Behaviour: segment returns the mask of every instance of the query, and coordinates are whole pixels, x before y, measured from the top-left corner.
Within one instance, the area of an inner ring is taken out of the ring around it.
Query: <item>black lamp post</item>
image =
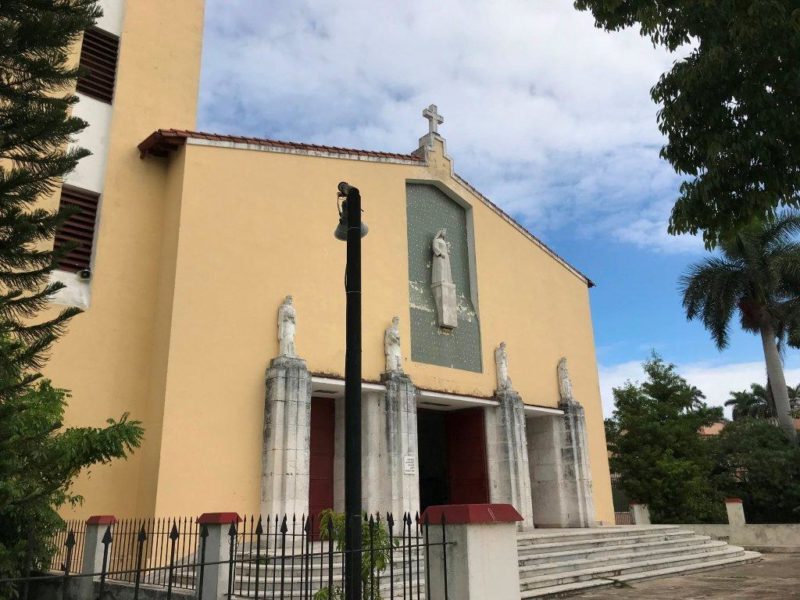
[[[335,238],[346,241],[347,247],[347,256],[345,276],[346,306],[345,406],[345,507],[346,527],[345,550],[345,600],[361,600],[361,568],[362,563],[361,506],[361,238],[367,234],[367,227],[361,221],[361,200],[359,190],[342,181],[338,186],[338,197],[345,198],[339,211],[340,220],[335,232]]]

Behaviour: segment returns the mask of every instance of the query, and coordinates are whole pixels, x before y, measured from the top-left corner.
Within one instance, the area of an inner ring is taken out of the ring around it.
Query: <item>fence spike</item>
[[[263,531],[262,520],[260,516],[259,516],[257,524],[255,530],[255,534],[259,536],[263,535],[264,529]]]
[[[103,537],[101,541],[103,545],[109,545],[112,541],[113,537],[111,533],[111,528],[112,527],[108,526]]]
[[[64,545],[68,549],[70,549],[74,547],[76,543],[76,539],[75,536],[74,531],[70,530],[68,534]]]
[[[138,533],[137,540],[139,543],[143,542],[147,540],[147,535],[145,527],[145,524],[143,523]]]
[[[170,532],[169,537],[172,541],[174,541],[178,539],[179,535],[179,531],[178,529],[175,521],[173,521],[173,525]]]

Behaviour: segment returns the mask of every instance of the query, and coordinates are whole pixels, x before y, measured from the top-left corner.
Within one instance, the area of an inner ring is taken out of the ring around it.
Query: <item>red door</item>
[[[333,399],[311,398],[310,446],[310,474],[309,497],[309,514],[314,520],[314,537],[318,537],[319,525],[319,515],[323,510],[333,508],[333,492],[335,408]]]
[[[484,410],[479,408],[454,411],[447,413],[446,421],[447,439],[449,499],[450,504],[489,503],[488,471],[486,457],[486,444],[484,418]]]

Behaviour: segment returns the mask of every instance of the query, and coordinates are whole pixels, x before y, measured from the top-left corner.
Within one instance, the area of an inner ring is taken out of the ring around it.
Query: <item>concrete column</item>
[[[649,507],[647,504],[637,503],[631,503],[630,507],[633,517],[634,525],[650,525],[651,521]]]
[[[87,518],[82,564],[80,568],[80,573],[87,574],[99,574],[94,577],[80,577],[72,581],[67,591],[68,598],[92,598],[94,594],[94,582],[100,579],[99,575],[102,571],[105,545],[101,541],[109,529],[113,537],[113,527],[117,520],[113,515],[96,515]],[[109,544],[109,560],[110,556],[111,544]]]
[[[266,390],[261,483],[261,514],[267,516],[299,515],[308,513],[309,487],[311,380],[305,361],[295,357],[280,356],[272,360],[266,374]]]
[[[408,376],[398,372],[387,372],[382,375],[382,381],[387,388],[383,400],[382,425],[378,436],[385,442],[386,449],[384,463],[386,470],[386,481],[389,487],[388,502],[382,510],[390,510],[396,519],[405,512],[413,514],[420,510],[419,487],[417,408],[417,390]]]
[[[746,520],[742,500],[738,498],[726,498],[725,501],[727,515],[729,526],[732,528],[744,527],[746,524]]]
[[[498,390],[495,395],[499,403],[498,407],[489,407],[485,411],[487,454],[491,503],[512,504],[524,518],[518,525],[522,529],[532,529],[534,525],[531,492],[531,483],[523,400],[518,393],[512,390]]]
[[[509,504],[480,504],[474,505],[435,506],[427,508],[421,520],[428,523],[428,538],[432,545],[429,550],[430,558],[426,598],[436,599],[445,597],[445,576],[447,583],[448,597],[463,600],[520,600],[520,586],[517,547],[517,524],[523,517]],[[442,544],[446,536],[447,546],[433,544]],[[446,573],[444,554],[446,552]],[[445,526],[441,525],[444,516]]]
[[[401,373],[386,373],[381,377],[386,387],[386,392],[368,391],[362,395],[362,507],[367,512],[384,514],[391,511],[396,519],[405,512],[413,514],[419,510],[419,496],[416,399],[416,389],[407,376]],[[339,486],[335,486],[335,497],[339,491]]]
[[[589,469],[584,410],[577,402],[571,400],[558,404],[564,415],[534,417],[528,420],[527,427],[532,493],[533,518],[537,526],[552,527],[589,527],[595,525],[595,516],[592,495],[591,473]]]
[[[241,520],[240,516],[232,511],[225,513],[204,513],[198,519],[198,523],[207,530],[206,544],[204,560],[205,565],[204,570],[202,588],[200,592],[199,600],[225,600],[227,596],[229,580],[230,543],[231,539],[229,534],[231,525],[238,524]],[[195,571],[199,577],[199,566]]]

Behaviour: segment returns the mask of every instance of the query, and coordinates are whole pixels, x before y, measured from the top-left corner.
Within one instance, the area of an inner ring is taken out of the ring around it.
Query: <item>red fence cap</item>
[[[87,525],[112,525],[118,522],[117,521],[116,517],[112,515],[93,515],[88,518],[86,522]]]
[[[743,503],[743,500],[739,498],[734,497],[730,497],[725,499],[725,503]]]
[[[214,512],[212,513],[203,513],[197,520],[197,524],[228,524],[237,523],[242,520],[238,513],[234,512]]]
[[[443,516],[446,524],[476,524],[499,523],[511,523],[524,520],[519,512],[510,504],[460,504],[458,505],[447,505],[431,506],[426,509],[420,519],[423,524],[427,520],[428,524],[441,524]]]

